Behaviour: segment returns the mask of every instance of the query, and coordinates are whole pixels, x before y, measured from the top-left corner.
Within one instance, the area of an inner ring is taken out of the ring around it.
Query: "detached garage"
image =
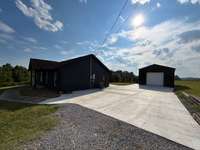
[[[174,87],[174,80],[175,68],[165,66],[155,64],[139,69],[139,84],[141,85],[158,86],[170,87]]]

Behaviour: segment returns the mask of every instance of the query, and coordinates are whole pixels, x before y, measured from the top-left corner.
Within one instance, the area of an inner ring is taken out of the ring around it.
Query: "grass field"
[[[37,105],[25,104],[6,102],[0,101],[0,149],[16,149],[20,147],[20,144],[29,140],[35,138],[39,135],[44,131],[49,129],[56,125],[58,121],[58,119],[52,115],[52,114],[59,108],[55,106]]]
[[[186,80],[177,80],[176,82],[175,80],[176,89],[177,93],[179,91],[185,91],[187,93],[191,94],[195,96],[199,96],[200,98],[200,80],[190,80],[192,81]]]
[[[189,94],[193,94],[192,95],[200,97],[200,80],[192,81],[180,80],[182,81],[176,81],[176,94],[184,106],[185,106],[192,116],[197,122],[200,126],[200,120],[198,118],[200,117],[200,105],[193,102],[192,98],[184,95],[182,92],[183,91]],[[195,116],[199,116],[199,117],[195,117]]]

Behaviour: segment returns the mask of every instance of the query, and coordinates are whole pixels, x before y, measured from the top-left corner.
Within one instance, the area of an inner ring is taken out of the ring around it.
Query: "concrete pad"
[[[172,91],[173,89],[168,88],[150,87],[134,85],[124,86],[119,86],[111,85],[110,87],[103,90],[88,90],[75,92],[71,94],[62,95],[61,97],[46,100],[41,104],[54,104],[73,103],[78,104],[91,109],[98,111],[102,113],[131,124],[161,136],[194,149],[200,149],[200,127],[195,121],[173,92]]]

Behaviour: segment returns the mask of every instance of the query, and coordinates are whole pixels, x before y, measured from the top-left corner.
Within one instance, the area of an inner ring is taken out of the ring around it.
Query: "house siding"
[[[110,72],[103,67],[98,61],[99,60],[97,60],[93,58],[92,61],[93,62],[92,65],[92,74],[95,74],[95,78],[94,87],[97,88],[108,87],[109,85],[110,76]]]
[[[86,89],[90,88],[90,83],[89,79],[90,77],[89,70],[90,72],[89,63],[89,57],[84,57],[86,58],[82,58],[77,61],[72,62],[65,64],[63,64],[60,68],[58,72],[58,78],[59,90],[65,91],[69,91],[78,90]]]
[[[60,91],[67,92],[78,90],[82,90],[92,88],[101,88],[109,86],[109,74],[110,72],[108,68],[102,63],[97,59],[95,55],[89,54],[91,55],[88,55],[60,62],[51,61],[45,60],[31,59],[30,62],[29,66],[29,70],[34,71],[35,71],[35,73],[34,80],[32,77],[32,81],[35,81],[33,86],[36,87],[44,87],[53,88]],[[93,74],[95,74],[95,79],[93,78]],[[47,77],[47,73],[48,71],[48,75]]]

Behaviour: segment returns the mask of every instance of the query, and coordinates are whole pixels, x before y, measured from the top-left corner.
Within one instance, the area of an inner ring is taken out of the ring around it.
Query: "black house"
[[[30,59],[29,68],[31,72],[31,85],[34,87],[43,87],[52,88],[61,91],[70,91],[87,89],[94,88],[101,88],[108,87],[109,85],[110,70],[95,56],[95,55],[92,54],[88,55],[72,59],[60,62],[44,60],[36,59]]]
[[[174,80],[175,68],[173,68],[165,66],[154,64],[140,69],[139,70],[139,84],[142,85],[148,85],[170,87],[174,87]]]

